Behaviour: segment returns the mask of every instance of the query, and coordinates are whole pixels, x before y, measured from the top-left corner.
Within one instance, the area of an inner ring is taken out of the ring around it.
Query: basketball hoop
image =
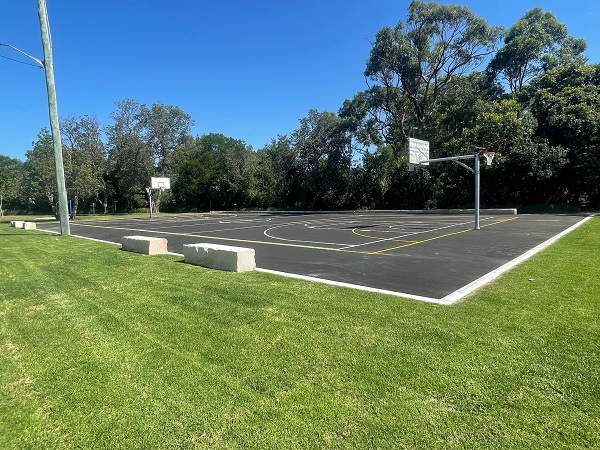
[[[484,152],[481,154],[484,158],[485,156],[486,164],[487,166],[491,166],[493,158],[494,158],[495,154],[495,152],[491,152],[487,151],[488,152]]]

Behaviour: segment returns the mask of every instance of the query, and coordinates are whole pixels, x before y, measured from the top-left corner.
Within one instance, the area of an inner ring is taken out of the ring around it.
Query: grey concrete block
[[[227,271],[240,272],[253,271],[256,267],[254,249],[213,244],[205,243],[183,245],[184,262],[204,267]]]
[[[167,253],[167,239],[163,238],[140,236],[126,236],[122,238],[122,250],[144,254],[149,255],[163,254]]]

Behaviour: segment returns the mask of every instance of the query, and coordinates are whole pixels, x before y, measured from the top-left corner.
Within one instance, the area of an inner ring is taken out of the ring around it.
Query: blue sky
[[[110,113],[116,110],[115,102],[129,98],[148,105],[159,102],[180,107],[195,120],[192,134],[219,133],[245,141],[258,150],[279,134],[290,134],[311,109],[337,112],[344,100],[365,88],[364,69],[371,41],[379,29],[406,19],[409,0],[279,0],[247,1],[221,0],[217,2],[197,0],[47,0],[51,31],[59,113],[60,117],[93,115],[104,125],[111,124]],[[32,62],[9,48],[0,46],[0,153],[23,160],[40,130],[49,126],[44,70],[7,59]],[[530,9],[537,6],[553,12],[559,21],[566,24],[571,35],[587,40],[589,63],[600,63],[599,4],[597,0],[546,1],[514,0],[441,0],[437,3],[465,5],[492,25],[511,26]],[[36,0],[6,0],[0,7],[0,43],[10,44],[40,59],[42,52]]]

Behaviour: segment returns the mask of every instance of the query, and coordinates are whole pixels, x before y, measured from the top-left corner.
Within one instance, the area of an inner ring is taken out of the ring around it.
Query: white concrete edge
[[[341,287],[349,288],[353,289],[405,298],[432,303],[441,304],[446,305],[445,300],[398,292],[375,288],[368,287],[349,283],[341,282],[314,277],[283,272],[266,269],[256,268],[255,271],[291,278]]]
[[[335,214],[339,213],[343,214],[356,213],[383,213],[420,214],[434,214],[447,215],[452,214],[461,215],[474,214],[475,209],[463,208],[457,208],[455,209],[443,209],[421,210],[340,210],[332,211],[308,210],[295,210],[291,211],[273,210],[212,210],[207,214],[256,214],[271,213],[275,214],[279,213],[288,214]],[[518,212],[516,208],[489,208],[485,209],[480,209],[480,213],[484,214],[505,215],[517,215]]]
[[[110,241],[102,240],[88,237],[74,234],[71,234],[72,237],[88,240],[101,243],[115,245],[121,245],[121,243],[117,243]],[[56,235],[60,235],[60,232],[58,232],[50,230],[37,229],[37,231],[39,231],[47,233]]]
[[[595,215],[590,215],[563,231],[519,256],[487,274],[440,299],[445,305],[451,305],[457,302],[469,294],[495,279],[504,273],[538,253],[551,245],[592,218]]]

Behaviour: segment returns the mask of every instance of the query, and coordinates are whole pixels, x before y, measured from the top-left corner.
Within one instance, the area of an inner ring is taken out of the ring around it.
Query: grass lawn
[[[120,251],[117,246],[0,226],[0,449],[282,449],[345,448],[350,449],[481,448],[514,449],[600,448],[600,217],[596,217],[550,247],[458,304],[449,307],[284,278],[257,272],[242,274],[220,272],[183,264],[180,258],[168,255],[151,257]]]

